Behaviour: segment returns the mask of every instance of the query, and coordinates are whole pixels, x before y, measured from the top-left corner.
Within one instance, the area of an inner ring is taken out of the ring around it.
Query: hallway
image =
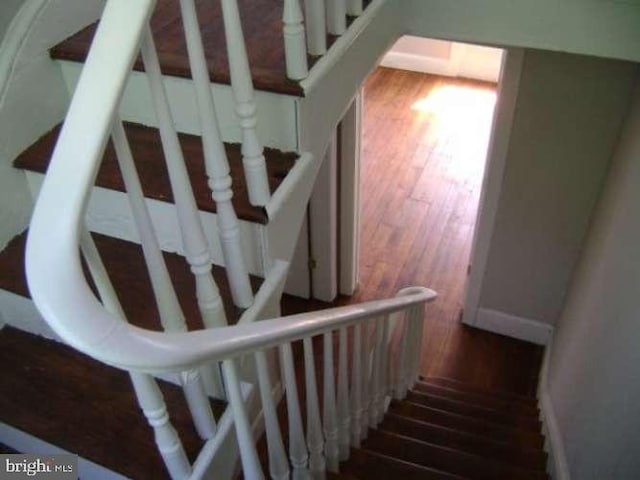
[[[361,181],[361,221],[360,284],[357,292],[347,303],[391,296],[400,288],[414,284],[427,286],[437,291],[440,297],[428,307],[421,368],[424,375],[451,377],[480,387],[526,394],[534,394],[542,349],[534,345],[464,326],[458,321],[463,302],[467,267],[481,186],[483,168],[495,99],[495,88],[492,84],[379,68],[369,78],[364,88],[363,143]]]

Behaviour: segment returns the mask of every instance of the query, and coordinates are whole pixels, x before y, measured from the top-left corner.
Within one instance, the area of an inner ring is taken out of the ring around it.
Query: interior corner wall
[[[640,349],[637,342],[640,337],[640,262],[638,252],[640,241],[640,217],[637,212],[640,201],[640,78],[639,74],[631,110],[624,127],[602,198],[598,206],[585,248],[572,282],[566,305],[558,324],[549,356],[546,390],[549,396],[570,477],[575,480],[625,480],[640,477]]]
[[[635,64],[591,57],[529,49],[525,51],[503,179],[479,302],[480,310],[543,325],[554,325],[561,310],[572,271],[578,258],[591,217],[609,167],[611,157],[627,110],[635,73]]]
[[[2,0],[0,3],[0,42],[2,39],[13,18],[22,5],[27,0]]]

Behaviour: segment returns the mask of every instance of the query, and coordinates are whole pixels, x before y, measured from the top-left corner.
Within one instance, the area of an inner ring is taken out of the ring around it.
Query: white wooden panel
[[[295,97],[256,90],[256,100],[258,116],[257,132],[261,141],[267,146],[287,151],[296,150],[296,132]],[[164,82],[176,128],[179,132],[199,135],[201,130],[196,105],[195,91],[191,80],[177,77],[165,76]],[[121,113],[123,120],[153,126],[157,125],[144,72],[132,72],[123,99]],[[239,143],[242,139],[240,126],[235,113],[233,95],[230,87],[226,85],[212,84],[212,90],[223,141]],[[59,61],[67,86],[72,92],[79,77],[81,64],[67,61]],[[275,117],[279,121],[272,121]]]

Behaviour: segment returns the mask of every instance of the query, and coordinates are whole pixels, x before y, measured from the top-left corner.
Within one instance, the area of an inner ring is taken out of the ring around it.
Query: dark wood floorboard
[[[132,123],[125,123],[125,128],[145,196],[149,198],[173,203],[173,196],[159,133],[157,129]],[[216,206],[207,182],[201,137],[187,134],[178,134],[197,205],[200,210],[216,213]],[[238,217],[253,222],[265,224],[269,221],[266,212],[262,207],[255,207],[250,204],[242,164],[241,148],[239,144],[225,144],[233,185],[234,196],[232,201]],[[41,173],[46,173],[61,126],[56,126],[21,154],[14,162],[15,167]],[[264,148],[269,183],[272,193],[276,190],[294,164],[297,155],[291,152],[287,153],[271,148]],[[109,140],[95,185],[119,191],[125,191],[113,144]]]
[[[355,295],[338,299],[334,304],[348,304],[391,296],[401,288],[412,285],[423,285],[437,290],[439,298],[427,307],[421,371],[424,376],[453,378],[482,389],[509,392],[530,396],[535,394],[542,353],[542,347],[462,325],[459,320],[464,299],[466,276],[495,99],[496,85],[474,81],[448,78],[378,67],[364,85],[360,229],[362,239],[359,262],[359,285]],[[301,311],[305,305],[285,297],[285,311]],[[323,308],[326,304],[311,302],[309,309]]]

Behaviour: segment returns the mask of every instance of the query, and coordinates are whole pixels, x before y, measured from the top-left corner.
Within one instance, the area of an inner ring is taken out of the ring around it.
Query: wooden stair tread
[[[364,448],[359,448],[355,449],[351,449],[351,454],[349,460],[340,464],[340,471],[360,479],[367,480],[387,480],[395,478],[406,480],[463,480],[467,477],[461,477],[461,476],[440,471],[394,458],[390,456]]]
[[[441,471],[479,480],[488,480],[498,478],[516,478],[524,480],[543,480],[547,477],[544,472],[525,469],[491,459],[458,450],[429,443],[394,433],[381,430],[370,431],[368,438],[363,445],[367,449],[415,464],[432,468]]]
[[[421,377],[421,382],[439,386],[471,394],[480,395],[485,397],[492,398],[499,400],[518,403],[530,406],[537,406],[537,400],[534,396],[529,396],[498,390],[493,390],[474,386],[468,383],[451,378],[445,377]]]
[[[513,442],[525,448],[541,448],[543,444],[543,436],[538,432],[528,431],[493,423],[488,421],[419,405],[404,400],[392,402],[389,410],[395,414],[446,427],[478,435],[483,435],[500,442]]]
[[[169,478],[155,445],[153,434],[137,404],[127,372],[106,366],[60,343],[25,333],[7,326],[0,333],[0,368],[2,372],[3,393],[0,397],[0,419],[5,423],[131,478]],[[203,443],[195,432],[181,388],[169,383],[159,381],[172,422],[180,436],[189,458],[193,462]],[[212,401],[215,417],[219,418],[225,407],[224,403]]]
[[[474,404],[435,395],[409,390],[405,399],[413,403],[450,412],[468,416],[473,416],[497,423],[520,428],[525,430],[540,431],[541,424],[537,416],[514,413],[506,413],[483,406],[479,406]]]
[[[154,199],[167,202],[174,202],[158,129],[132,123],[125,123],[125,127],[145,196]],[[216,206],[207,183],[202,146],[201,137],[187,134],[178,134],[198,207],[202,211],[216,212]],[[264,224],[269,222],[265,208],[252,206],[249,201],[242,165],[242,158],[239,144],[225,144],[230,167],[234,193],[233,202],[238,217],[252,222]],[[15,167],[40,173],[46,173],[60,129],[58,125],[23,152],[14,162]],[[272,192],[276,190],[294,164],[297,157],[296,153],[286,153],[275,149],[265,148],[265,154],[270,187]],[[124,192],[124,185],[113,146],[109,140],[95,184],[102,187]]]
[[[93,233],[94,239],[129,322],[142,328],[159,331],[161,329],[158,312],[149,280],[141,247],[137,244]],[[164,257],[190,331],[204,328],[195,296],[195,280],[184,257],[177,254],[164,252]],[[30,297],[24,271],[24,253],[27,233],[25,232],[13,239],[0,255],[0,288],[26,297]],[[222,267],[213,266],[213,274],[223,300],[229,324],[235,324],[241,312],[233,305],[225,271]],[[254,291],[259,289],[262,279],[257,277],[250,277]]]
[[[429,443],[443,446],[483,456],[514,465],[534,470],[544,470],[546,466],[546,453],[539,449],[528,449],[519,447],[511,443],[501,442],[482,436],[420,421],[415,419],[387,413],[379,428],[382,430],[417,439]]]
[[[484,407],[507,413],[539,417],[539,410],[537,405],[524,404],[496,397],[486,395],[475,392],[465,391],[423,381],[418,381],[411,389],[417,393],[431,394],[457,401],[459,401]]]
[[[239,0],[239,7],[254,85],[256,89],[297,96],[303,96],[303,91],[298,82],[287,79],[286,72],[282,26],[282,2],[278,0]],[[159,0],[151,20],[151,24],[163,74],[181,77],[191,78],[186,46],[178,0]],[[195,0],[200,24],[210,78],[213,83],[230,84],[230,77],[220,2],[209,2],[205,0]],[[83,62],[86,58],[97,24],[93,24],[54,47],[51,52],[53,58]],[[144,71],[142,63],[139,58],[134,68],[139,71]],[[313,63],[316,58],[310,56],[309,60]]]

